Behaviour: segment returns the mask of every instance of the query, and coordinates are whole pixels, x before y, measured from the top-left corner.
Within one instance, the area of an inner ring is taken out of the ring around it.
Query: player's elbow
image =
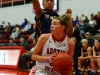
[[[34,54],[32,54],[31,59],[35,61],[35,59],[34,56],[35,58]]]

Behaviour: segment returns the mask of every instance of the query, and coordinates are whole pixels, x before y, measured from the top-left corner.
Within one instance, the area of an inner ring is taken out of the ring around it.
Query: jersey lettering
[[[47,54],[52,54],[62,52],[66,53],[65,52],[65,51],[58,49],[53,48],[55,49],[52,48],[47,48]]]
[[[54,71],[54,69],[47,66],[45,66],[45,70],[52,72]]]

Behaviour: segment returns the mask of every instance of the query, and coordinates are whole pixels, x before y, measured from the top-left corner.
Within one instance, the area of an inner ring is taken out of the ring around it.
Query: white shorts
[[[49,72],[38,67],[37,68],[36,72],[33,72],[36,67],[36,66],[32,68],[29,74],[30,75],[62,75],[60,73],[56,72]]]

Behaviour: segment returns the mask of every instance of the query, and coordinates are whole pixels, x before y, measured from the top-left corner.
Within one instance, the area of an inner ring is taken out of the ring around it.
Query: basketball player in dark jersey
[[[99,75],[100,75],[100,40],[96,39],[94,41],[93,52],[93,56],[91,58],[91,65],[92,71],[92,75],[96,75],[96,65],[94,64],[97,64],[99,69]]]
[[[46,33],[50,33],[50,28],[52,19],[59,16],[53,9],[54,5],[54,0],[43,0],[44,11],[42,8],[41,10],[40,4],[38,0],[33,0],[33,7],[36,15],[35,20],[36,21],[37,31],[36,36],[38,37],[42,34]],[[73,27],[71,22],[69,26],[68,25],[69,29],[69,30],[67,35],[71,36],[73,31]],[[66,13],[70,15],[69,16],[73,13]]]
[[[78,71],[79,71],[77,75],[82,75],[81,71],[82,65],[84,62],[87,67],[88,69],[88,75],[92,75],[91,74],[90,68],[91,70],[90,65],[90,59],[92,52],[91,54],[92,50],[91,52],[92,48],[88,46],[88,41],[85,39],[82,40],[82,45],[83,47],[81,49],[81,55],[82,56],[78,57]]]

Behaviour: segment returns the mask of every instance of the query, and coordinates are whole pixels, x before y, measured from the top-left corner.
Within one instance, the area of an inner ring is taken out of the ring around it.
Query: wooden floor
[[[22,72],[18,70],[14,70],[6,69],[0,69],[0,75],[29,75],[29,72]]]

